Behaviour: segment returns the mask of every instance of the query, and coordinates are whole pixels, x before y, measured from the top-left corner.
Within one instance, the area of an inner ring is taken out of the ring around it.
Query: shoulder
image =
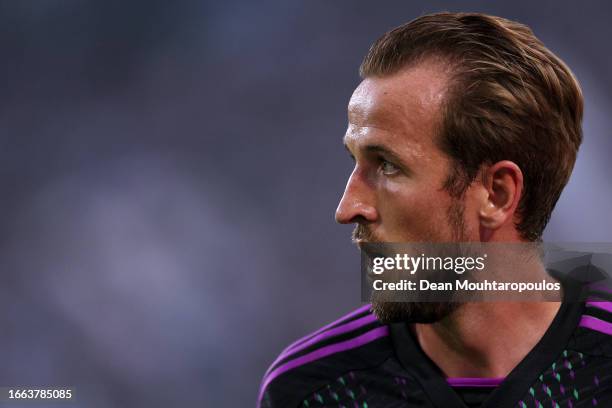
[[[388,327],[380,323],[372,313],[369,304],[357,309],[343,317],[296,341],[284,349],[267,370],[262,381],[259,396],[259,406],[264,407],[287,407],[299,405],[304,396],[314,391],[350,370],[363,369],[379,364],[387,358],[392,351]]]
[[[612,339],[612,289],[603,285],[590,285],[588,295],[580,322],[578,326],[585,328],[604,334],[608,339]]]
[[[589,288],[587,298],[583,308],[579,323],[573,339],[573,346],[585,353],[612,358],[612,291],[609,287],[601,285],[591,285]]]

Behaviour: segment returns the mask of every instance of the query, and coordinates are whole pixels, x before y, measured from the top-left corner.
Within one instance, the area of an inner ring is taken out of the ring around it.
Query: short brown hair
[[[422,16],[385,34],[372,45],[360,68],[361,77],[390,75],[403,68],[427,58],[440,58],[449,64],[451,75],[450,84],[442,111],[438,145],[456,164],[444,186],[454,197],[460,197],[474,180],[482,166],[510,159],[520,167],[524,175],[524,188],[518,209],[520,220],[516,226],[522,238],[531,241],[540,240],[553,209],[571,173],[582,138],[581,124],[583,111],[583,99],[579,84],[567,66],[538,40],[527,26],[498,17],[475,13],[444,13]]]

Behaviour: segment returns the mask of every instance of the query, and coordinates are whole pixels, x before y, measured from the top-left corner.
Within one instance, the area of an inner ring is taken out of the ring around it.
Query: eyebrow
[[[399,155],[391,150],[387,147],[383,145],[377,144],[369,144],[364,146],[363,150],[370,154],[379,154],[388,158],[392,161],[408,170],[410,168],[403,159],[399,157]],[[346,143],[345,139],[343,139],[343,143],[348,152],[352,155]]]

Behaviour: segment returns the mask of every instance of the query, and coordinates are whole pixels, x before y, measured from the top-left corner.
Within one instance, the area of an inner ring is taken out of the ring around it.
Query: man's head
[[[442,13],[420,17],[387,33],[374,43],[361,65],[362,82],[355,91],[349,104],[349,124],[344,142],[356,164],[336,213],[337,222],[358,224],[353,237],[358,241],[401,242],[498,241],[539,241],[562,190],[569,178],[581,140],[582,98],[580,89],[569,69],[540,42],[527,27],[504,19],[480,14]]]

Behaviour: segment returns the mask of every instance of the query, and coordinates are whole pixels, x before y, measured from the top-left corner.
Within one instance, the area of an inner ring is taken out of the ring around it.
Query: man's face
[[[349,125],[343,141],[356,163],[336,212],[336,220],[340,223],[355,223],[354,239],[357,243],[364,242],[448,242],[469,240],[476,226],[465,218],[467,201],[453,198],[443,187],[451,169],[452,162],[435,144],[434,140],[440,121],[440,107],[446,95],[447,75],[433,62],[425,62],[390,76],[366,78],[355,90],[349,103],[348,114]],[[439,304],[431,304],[420,307],[411,304],[409,314],[395,310],[400,304],[374,305],[387,319],[403,319],[410,318],[423,321],[437,320],[450,312]]]
[[[349,123],[344,142],[355,163],[355,167],[349,179],[343,196],[336,211],[336,220],[340,223],[357,223],[357,239],[382,242],[448,242],[466,238],[470,225],[460,225],[467,220],[457,218],[457,205],[463,207],[463,203],[453,199],[443,187],[451,168],[452,162],[435,144],[434,140],[440,121],[440,107],[446,95],[447,78],[443,71],[433,63],[426,62],[387,77],[365,79],[354,92],[349,103],[348,114]]]

